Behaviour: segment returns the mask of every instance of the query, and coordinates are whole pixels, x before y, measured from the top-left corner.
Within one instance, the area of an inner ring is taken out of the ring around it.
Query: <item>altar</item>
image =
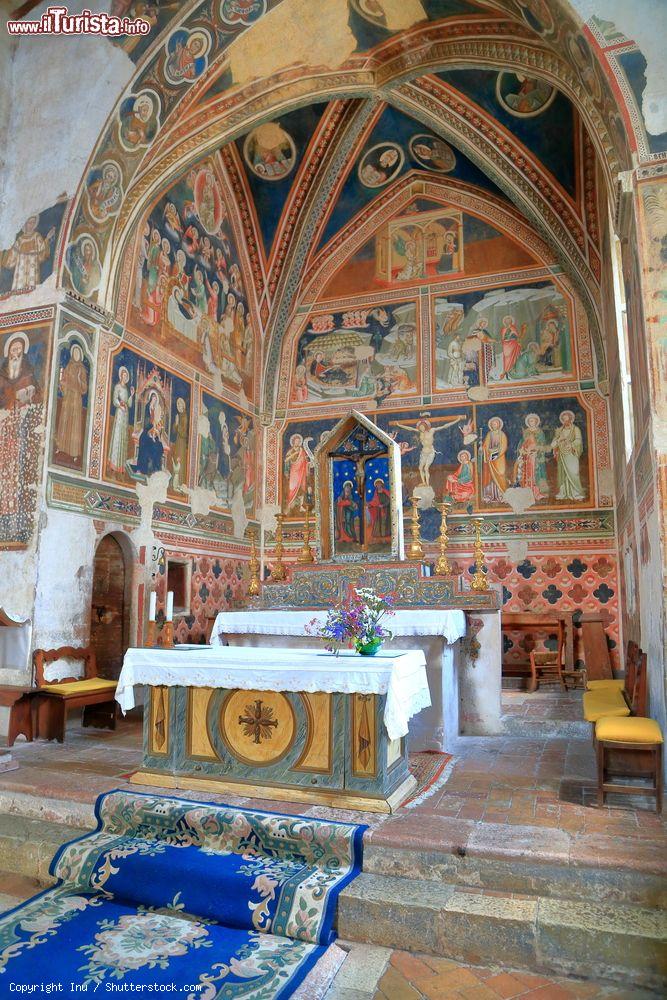
[[[460,735],[498,735],[501,731],[501,658],[500,594],[493,589],[480,593],[462,589],[459,579],[425,576],[422,566],[404,561],[379,566],[346,564],[292,567],[290,582],[265,584],[260,597],[251,601],[248,610],[219,613],[213,625],[210,642],[239,647],[271,648],[282,647],[302,648],[314,642],[304,631],[308,622],[323,620],[327,609],[338,605],[355,586],[396,594],[398,607],[385,623],[394,636],[383,645],[384,650],[420,649],[425,657],[431,704],[410,720],[410,751],[453,751]]]
[[[336,656],[320,648],[292,649],[274,647],[266,650],[226,647],[177,646],[171,649],[129,649],[126,654],[115,696],[124,712],[135,706],[134,686],[147,685],[149,694],[144,710],[143,766],[130,780],[143,785],[245,795],[391,813],[414,790],[416,783],[408,768],[408,732],[410,719],[430,704],[424,654],[419,650],[384,652],[372,658],[345,651]]]

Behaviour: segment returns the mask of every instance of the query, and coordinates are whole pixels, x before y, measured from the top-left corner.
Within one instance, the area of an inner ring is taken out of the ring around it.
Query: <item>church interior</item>
[[[667,832],[662,812],[667,716],[665,568],[667,547],[667,77],[665,0],[108,0],[62,8],[9,0],[0,37],[0,976],[13,992],[170,989],[207,1000],[480,1000],[653,997],[667,989]]]

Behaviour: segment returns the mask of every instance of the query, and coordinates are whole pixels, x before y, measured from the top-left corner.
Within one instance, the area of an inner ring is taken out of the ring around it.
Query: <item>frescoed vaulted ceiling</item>
[[[377,231],[391,216],[435,212],[482,198],[495,207],[470,236],[468,264],[483,258],[493,240],[506,240],[507,231],[490,224],[494,212],[523,223],[548,247],[548,259],[568,274],[584,303],[594,331],[599,325],[600,278],[598,182],[629,162],[630,144],[610,89],[590,53],[592,41],[555,2],[521,0],[327,0],[325,32],[310,0],[204,0],[187,4],[115,1],[114,13],[150,19],[154,29],[148,37],[118,41],[138,69],[90,163],[85,184],[70,216],[62,280],[75,292],[106,307],[124,322],[132,313],[123,268],[131,267],[151,213],[209,159],[229,216],[220,229],[199,226],[201,243],[222,237],[241,276],[245,314],[261,332],[255,352],[259,378],[302,302],[379,282],[382,269],[374,257]],[[164,255],[176,269],[175,253],[185,249],[188,280],[197,266],[213,288],[214,272],[177,240]],[[528,259],[516,237],[502,251],[508,268]],[[197,229],[197,210],[183,204],[178,211]],[[290,37],[286,52],[275,45],[275,37]]]

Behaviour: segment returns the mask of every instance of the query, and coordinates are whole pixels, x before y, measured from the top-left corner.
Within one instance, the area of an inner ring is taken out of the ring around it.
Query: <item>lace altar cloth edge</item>
[[[407,735],[409,719],[431,704],[424,651],[420,650],[393,651],[366,658],[345,650],[337,657],[320,649],[282,649],[271,647],[186,647],[170,649],[132,648],[126,652],[116,692],[116,699],[124,713],[135,706],[134,685],[148,685],[303,692],[386,694],[384,722],[390,741]]]
[[[219,612],[215,620],[211,637],[212,645],[220,644],[222,634],[248,634],[286,636],[305,636],[305,626],[314,620],[322,624],[326,618],[326,610],[263,610],[259,611]],[[443,636],[448,644],[452,644],[466,634],[465,612],[461,610],[435,610],[397,609],[393,615],[387,617],[384,622],[394,637],[424,636]]]

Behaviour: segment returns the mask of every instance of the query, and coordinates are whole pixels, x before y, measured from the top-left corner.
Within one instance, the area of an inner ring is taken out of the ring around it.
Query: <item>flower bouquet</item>
[[[385,640],[392,638],[392,632],[379,623],[385,616],[393,614],[394,595],[390,594],[378,594],[371,588],[352,589],[349,597],[338,606],[328,611],[324,624],[318,624],[318,619],[313,619],[306,628],[307,634],[316,635],[323,639],[328,650],[337,654],[342,647],[355,648],[361,655],[375,655]]]

